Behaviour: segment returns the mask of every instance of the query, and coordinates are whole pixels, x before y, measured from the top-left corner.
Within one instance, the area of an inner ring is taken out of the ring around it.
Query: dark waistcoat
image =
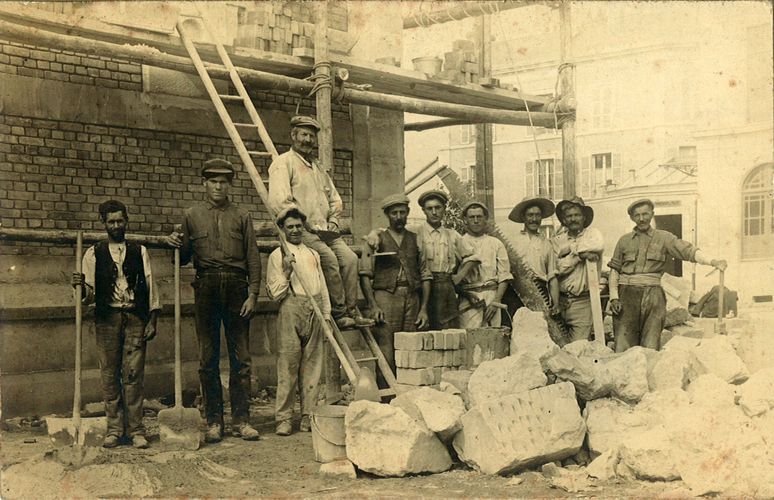
[[[400,268],[402,264],[409,289],[414,290],[420,288],[419,259],[419,250],[416,235],[409,231],[405,231],[400,247],[386,229],[379,234],[379,252],[396,252],[396,255],[375,257],[374,262],[374,278],[372,286],[374,290],[385,290],[391,293],[395,291]]]
[[[97,243],[94,247],[96,261],[95,272],[95,303],[96,307],[95,316],[104,317],[110,310],[110,304],[118,273],[117,267],[111,256],[107,239]],[[126,254],[122,268],[127,280],[128,286],[134,295],[135,313],[146,322],[149,316],[149,290],[146,281],[144,267],[140,245],[136,243],[126,242]]]

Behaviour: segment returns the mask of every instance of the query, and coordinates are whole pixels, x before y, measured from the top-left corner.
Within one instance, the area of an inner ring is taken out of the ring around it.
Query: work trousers
[[[329,294],[332,317],[337,319],[348,314],[353,314],[356,309],[359,290],[358,257],[340,237],[327,242],[320,239],[318,235],[304,231],[302,240],[305,245],[313,249],[319,254],[322,268]]]
[[[110,309],[106,315],[95,319],[96,340],[100,370],[101,386],[107,419],[107,434],[119,437],[145,434],[143,423],[144,376],[146,345],[144,334],[145,322],[132,312],[119,309]]]
[[[431,290],[428,307],[428,312],[430,329],[437,330],[451,328],[459,328],[460,323],[456,292],[451,277],[451,273],[432,273],[433,279],[431,283]]]
[[[460,324],[461,328],[470,329],[488,326],[493,327],[497,327],[501,326],[502,318],[502,314],[499,309],[488,323],[484,323],[484,313],[487,306],[469,308],[471,304],[469,300],[465,297],[461,297],[459,301],[460,317]],[[484,301],[487,305],[494,301],[496,294],[496,290],[482,290],[484,291],[466,292]]]
[[[590,298],[588,294],[577,296],[562,294],[560,296],[560,307],[563,319],[568,327],[570,335],[570,342],[578,340],[591,340],[591,336],[593,329],[593,319]]]
[[[278,422],[291,419],[295,399],[296,387],[299,387],[302,415],[310,415],[317,403],[324,363],[323,348],[323,334],[322,326],[312,307],[311,300],[317,300],[319,306],[322,307],[321,297],[310,299],[306,296],[289,295],[281,302],[278,317],[277,356],[277,387],[275,413],[275,420]]]
[[[622,307],[618,315],[613,316],[613,327],[615,339],[615,352],[622,352],[631,347],[638,345],[656,350],[660,350],[660,340],[666,317],[666,300],[664,290],[659,286],[645,286],[619,285],[619,296]]]
[[[416,321],[420,305],[418,292],[406,286],[398,286],[393,293],[385,290],[374,290],[374,297],[377,304],[384,314],[384,323],[373,327],[374,336],[391,369],[395,374],[394,333],[401,331],[416,331]],[[380,388],[385,388],[389,387],[381,372],[377,371],[377,383]]]
[[[249,320],[240,316],[240,310],[248,295],[248,285],[245,273],[226,271],[208,271],[197,276],[192,285],[195,291],[195,308],[196,328],[199,350],[199,374],[202,390],[207,424],[223,424],[223,398],[219,364],[220,358],[221,324],[223,325],[229,357],[230,374],[229,379],[229,390],[233,425],[248,421],[249,417],[251,362],[249,350]]]

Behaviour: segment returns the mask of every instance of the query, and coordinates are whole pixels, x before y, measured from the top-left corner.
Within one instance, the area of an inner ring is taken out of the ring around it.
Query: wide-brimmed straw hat
[[[536,206],[540,208],[542,218],[547,218],[554,214],[555,210],[555,206],[553,202],[545,198],[539,198],[526,197],[513,208],[508,217],[512,221],[519,223],[525,223],[524,214],[527,209]]]

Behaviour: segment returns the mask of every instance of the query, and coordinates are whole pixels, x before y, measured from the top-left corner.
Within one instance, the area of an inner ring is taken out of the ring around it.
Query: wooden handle
[[[182,396],[182,371],[181,348],[181,308],[180,285],[180,249],[175,247],[174,252],[174,335],[175,357],[175,407],[183,407]]]
[[[73,422],[77,432],[80,425],[81,418],[80,414],[81,404],[81,381],[82,377],[81,373],[82,357],[82,299],[83,287],[77,284],[73,292],[75,312],[75,356],[74,379],[73,414]],[[77,273],[82,274],[82,245],[83,238],[82,231],[78,231],[76,235],[76,249],[75,253],[76,263],[75,267]]]
[[[724,304],[725,300],[724,285],[724,271],[720,269],[719,274],[719,280],[718,303],[718,323],[723,323],[725,317]]]
[[[604,345],[605,343],[604,326],[599,285],[599,280],[597,267],[597,263],[586,260],[585,263],[588,279],[588,284],[592,313],[594,340]]]

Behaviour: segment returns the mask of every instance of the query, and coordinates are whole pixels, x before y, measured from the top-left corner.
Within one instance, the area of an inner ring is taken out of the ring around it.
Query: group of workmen
[[[291,434],[296,387],[301,397],[300,432],[311,430],[310,416],[318,400],[323,370],[324,321],[338,328],[371,327],[385,357],[394,371],[393,335],[396,331],[500,326],[506,308],[502,301],[513,275],[505,244],[487,233],[490,210],[475,200],[461,208],[466,230],[464,235],[443,225],[449,196],[441,190],[426,191],[418,199],[426,221],[407,226],[410,204],[403,192],[386,197],[381,205],[389,226],[368,233],[365,250],[359,258],[341,238],[339,226],[343,203],[331,178],[313,156],[320,126],[314,118],[299,115],[291,119],[291,150],[278,156],[269,167],[268,207],[273,214],[284,244],[269,254],[266,277],[267,296],[280,303],[277,324],[277,386],[274,432],[283,436]],[[251,365],[249,349],[249,320],[256,310],[262,271],[251,215],[230,201],[229,194],[235,175],[233,164],[224,159],[206,160],[201,171],[206,200],[185,210],[182,224],[165,239],[168,245],[180,249],[181,265],[194,262],[195,319],[202,401],[207,424],[205,442],[220,442],[224,433],[224,401],[219,367],[221,325],[225,334],[230,366],[229,387],[232,435],[253,441],[260,435],[250,423]],[[83,258],[83,273],[73,273],[72,286],[82,285],[84,303],[95,303],[95,330],[108,430],[103,446],[109,448],[128,442],[140,449],[148,446],[143,423],[143,387],[146,343],[155,336],[160,304],[146,247],[124,239],[129,218],[126,205],[111,199],[98,207],[108,237],[87,250]],[[526,199],[513,208],[508,218],[524,226],[512,245],[550,301],[549,314],[562,316],[573,340],[591,338],[592,316],[586,261],[601,265],[603,237],[591,224],[595,213],[578,196],[555,205],[546,198]],[[665,316],[665,296],[660,284],[667,256],[726,269],[726,261],[709,259],[691,244],[651,226],[655,204],[646,199],[632,203],[627,212],[637,226],[618,241],[610,264],[610,310],[614,316],[616,352],[637,345],[658,349]],[[542,221],[555,213],[562,226],[552,239],[542,234]],[[362,291],[370,317],[363,316],[356,305]]]

